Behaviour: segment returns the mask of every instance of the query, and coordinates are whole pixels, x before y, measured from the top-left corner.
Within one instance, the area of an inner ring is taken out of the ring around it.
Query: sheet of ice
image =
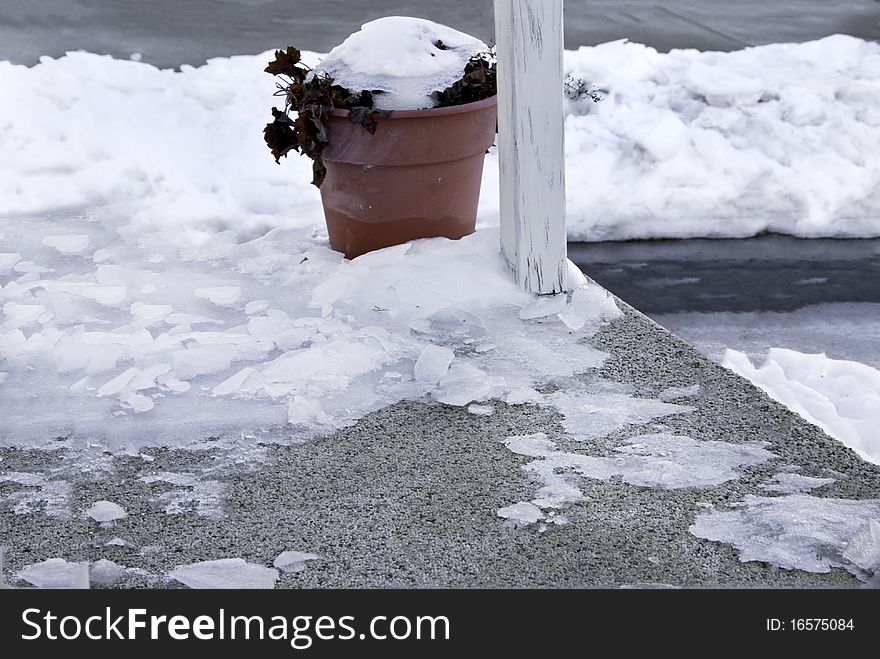
[[[85,515],[98,522],[109,522],[127,517],[127,513],[122,507],[115,503],[104,500],[96,502],[85,511]]]
[[[463,77],[466,63],[474,55],[488,49],[487,45],[474,37],[445,26],[423,19],[398,16],[390,16],[371,21],[363,26],[321,60],[318,70],[331,75],[335,82],[353,91],[372,90],[382,92],[374,95],[375,107],[386,110],[411,110],[437,106],[435,92],[444,90]]]
[[[278,570],[247,562],[239,558],[233,558],[201,562],[183,566],[179,566],[169,573],[169,577],[193,589],[274,589],[279,574]]]
[[[295,551],[284,551],[275,560],[273,564],[275,568],[285,573],[298,573],[306,570],[306,562],[316,560],[320,558],[317,554]]]
[[[18,577],[38,588],[45,589],[87,589],[89,585],[88,563],[75,563],[69,562],[62,558],[52,558],[45,561],[28,566],[17,573]]]
[[[660,400],[635,397],[624,393],[608,392],[569,386],[545,397],[544,404],[560,411],[564,416],[563,427],[573,438],[582,441],[588,441],[606,436],[630,424],[644,424],[655,419],[671,415],[691,412],[696,408],[664,402]]]
[[[865,571],[876,571],[873,521],[880,520],[880,500],[846,500],[814,497],[804,494],[768,498],[749,495],[732,510],[713,510],[698,514],[689,531],[697,537],[732,545],[740,551],[740,561],[763,561],[783,568],[825,573],[836,567],[844,568],[862,577]]]
[[[208,434],[227,435],[228,428],[291,424],[295,438],[333,432],[384,406],[429,395],[443,404],[462,405],[498,398],[521,402],[541,400],[536,385],[600,366],[605,356],[582,341],[620,313],[607,293],[588,281],[554,301],[556,313],[523,320],[518,313],[536,299],[516,288],[497,249],[498,230],[483,230],[460,241],[424,240],[346,261],[310,229],[275,230],[246,242],[229,244],[225,231],[209,236],[196,252],[181,249],[180,238],[140,227],[118,241],[118,225],[99,214],[87,226],[101,247],[96,258],[52,261],[51,272],[18,275],[0,290],[5,315],[0,316],[0,357],[5,375],[0,407],[7,428],[0,441],[20,445],[59,436],[89,436],[107,443],[107,449],[138,452],[141,447],[164,442],[198,442]],[[29,254],[35,239],[27,222],[0,220],[4,235],[15,244],[16,253]],[[125,304],[99,307],[87,291],[97,286],[127,291]],[[577,317],[580,329],[572,330],[571,317]]]
[[[737,444],[714,441],[699,441],[688,437],[665,434],[642,435],[626,440],[623,445],[614,449],[616,455],[600,457],[562,451],[543,432],[531,435],[509,437],[504,444],[514,453],[536,459],[522,467],[539,486],[536,496],[529,504],[539,509],[561,508],[584,499],[584,495],[574,482],[577,476],[599,480],[609,480],[617,476],[630,485],[663,489],[707,488],[738,478],[742,469],[774,459],[775,455],[765,449],[766,443],[756,442]]]
[[[876,432],[880,419],[880,371],[862,363],[830,359],[823,354],[810,355],[787,349],[771,348],[760,368],[755,366],[745,354],[729,349],[724,356],[723,365],[750,380],[772,397],[854,450],[865,459],[880,465],[880,435]]]
[[[768,482],[761,484],[761,488],[769,492],[773,492],[783,494],[788,494],[805,493],[817,488],[834,483],[837,480],[833,478],[823,478],[809,477],[794,473],[778,473]]]

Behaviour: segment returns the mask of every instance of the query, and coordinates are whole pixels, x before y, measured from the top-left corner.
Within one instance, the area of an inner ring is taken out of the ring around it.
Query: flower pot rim
[[[445,116],[458,114],[470,111],[479,110],[497,104],[497,94],[485,99],[470,103],[459,105],[437,108],[428,108],[416,110],[398,110],[390,111],[388,118],[391,119],[422,118],[432,116]],[[348,118],[349,114],[349,110],[345,109],[333,109],[329,115],[333,117]]]

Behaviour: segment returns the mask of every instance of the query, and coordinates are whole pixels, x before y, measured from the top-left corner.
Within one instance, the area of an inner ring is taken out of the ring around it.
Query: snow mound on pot
[[[356,92],[364,89],[384,92],[375,96],[376,107],[385,110],[411,110],[429,108],[437,105],[433,93],[446,89],[462,77],[466,63],[474,54],[489,49],[481,40],[443,25],[422,19],[398,16],[392,16],[369,22],[332,51],[321,63],[318,70],[332,76],[338,84]]]

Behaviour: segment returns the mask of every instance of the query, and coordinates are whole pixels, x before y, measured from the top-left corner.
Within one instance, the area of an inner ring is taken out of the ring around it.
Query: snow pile
[[[803,493],[770,498],[749,496],[732,511],[710,511],[699,514],[689,530],[697,537],[728,543],[739,549],[741,561],[764,561],[783,568],[825,573],[836,567],[845,568],[860,577],[863,570],[880,574],[880,500],[855,501],[812,497]]]
[[[766,45],[728,53],[675,50],[666,55],[646,46],[619,41],[566,53],[567,69],[610,92],[602,103],[571,105],[566,129],[570,235],[578,239],[627,239],[644,237],[749,236],[765,230],[808,236],[880,236],[880,73],[880,44],[838,34],[812,43]]]
[[[202,562],[184,566],[179,566],[169,573],[169,577],[193,589],[274,589],[279,574],[278,570],[246,562],[241,558],[224,559]]]
[[[336,83],[352,91],[369,90],[382,92],[373,96],[377,108],[385,110],[413,110],[437,106],[435,92],[444,90],[463,77],[466,62],[474,55],[488,49],[487,45],[478,39],[443,25],[417,18],[390,16],[369,22],[334,49],[321,61],[318,71],[331,75]]]
[[[725,351],[723,365],[752,381],[769,395],[854,450],[865,459],[880,465],[880,435],[877,431],[880,420],[880,370],[855,362],[830,359],[823,354],[810,355],[782,348],[771,348],[762,366],[757,367],[742,353],[732,350]]]
[[[638,44],[616,42],[565,53],[568,71],[608,90],[606,101],[569,104],[566,127],[570,236],[575,239],[752,235],[765,229],[805,236],[880,236],[880,152],[880,45],[839,35],[811,43],[761,46],[731,53],[678,50],[665,55]],[[212,59],[205,66],[173,72],[137,62],[84,53],[71,53],[60,59],[45,58],[32,69],[0,61],[0,218],[72,210],[87,221],[116,221],[123,236],[157,228],[183,247],[200,249],[222,231],[229,242],[255,237],[271,227],[321,226],[320,194],[312,188],[309,159],[293,157],[277,167],[263,143],[260,128],[268,121],[275,81],[262,71],[272,54]],[[469,49],[467,38],[438,34],[446,45],[464,50],[440,50],[431,45],[431,34],[413,29],[407,41],[419,58],[375,57],[369,65],[425,71],[447,64],[450,77]],[[103,249],[107,242],[84,228],[62,227],[47,233],[36,224],[30,227],[38,246],[71,257]],[[490,153],[485,170],[480,219],[482,226],[498,223],[497,158]],[[0,246],[0,273],[38,267],[18,250]],[[315,67],[321,56],[305,52],[305,61]]]

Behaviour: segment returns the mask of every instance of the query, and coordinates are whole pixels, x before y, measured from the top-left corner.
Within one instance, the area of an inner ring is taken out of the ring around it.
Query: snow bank
[[[781,348],[771,348],[762,366],[756,367],[745,354],[732,350],[725,352],[723,365],[752,381],[769,395],[854,450],[865,459],[880,465],[880,434],[876,431],[880,423],[880,371],[864,364],[830,359],[823,354],[812,355]]]
[[[811,43],[761,46],[731,53],[678,50],[665,55],[638,44],[616,42],[566,53],[567,70],[609,90],[604,102],[569,104],[566,126],[570,234],[573,239],[619,239],[645,237],[748,236],[767,229],[804,236],[880,236],[880,81],[880,45],[839,35]],[[310,185],[310,161],[293,156],[277,167],[262,142],[261,127],[268,121],[275,81],[262,71],[272,54],[213,59],[199,69],[184,65],[179,73],[146,64],[79,52],[29,68],[0,61],[0,217],[15,218],[74,209],[86,220],[115,221],[121,235],[136,235],[147,229],[165,232],[181,245],[199,249],[221,231],[228,242],[251,238],[271,228],[313,227],[323,233],[319,194]],[[47,232],[35,224],[30,229],[43,248],[66,250],[71,258],[105,246],[87,231],[61,228]],[[487,159],[480,219],[482,226],[498,223],[497,160],[492,153]],[[11,248],[0,247],[0,272],[38,267]],[[464,53],[438,50],[436,57],[410,64],[430,67]],[[443,42],[469,50],[463,37],[447,35]],[[428,37],[415,31],[408,42],[415,48]],[[306,52],[306,62],[315,65],[320,56]],[[400,58],[388,58],[383,64],[395,68]]]
[[[487,45],[478,39],[448,27],[424,19],[396,16],[391,16],[369,22],[334,49],[320,63],[319,71],[330,74],[337,83],[353,91],[368,90],[382,92],[373,96],[376,107],[386,110],[413,110],[437,106],[434,92],[443,91],[461,78],[468,60],[474,55],[488,49]]]
[[[620,41],[566,53],[566,65],[574,74],[609,91],[602,103],[570,106],[566,127],[570,235],[577,239],[627,239],[649,237],[744,237],[766,230],[802,236],[880,236],[880,48],[880,44],[840,35],[809,43],[766,45],[729,53],[676,50],[663,55],[648,47]]]

